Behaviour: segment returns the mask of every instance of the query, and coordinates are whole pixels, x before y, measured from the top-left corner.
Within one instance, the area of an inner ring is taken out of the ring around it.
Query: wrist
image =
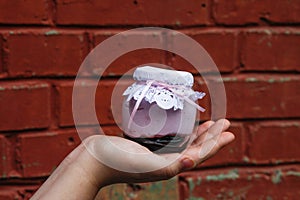
[[[79,167],[82,172],[81,172],[85,177],[97,191],[103,187],[110,184],[112,178],[111,176],[112,174],[111,169],[97,159],[94,154],[96,153],[94,150],[95,145],[100,145],[96,143],[101,142],[101,137],[103,136],[93,136],[89,138],[88,138],[81,144],[83,149],[77,158],[73,163],[74,167]]]
[[[84,144],[82,144],[70,153],[46,181],[35,194],[31,199],[62,199],[60,200],[69,199],[94,199],[98,192],[101,188],[108,184],[110,173],[108,172],[109,168],[108,168],[93,157],[87,149],[88,144],[85,139]]]

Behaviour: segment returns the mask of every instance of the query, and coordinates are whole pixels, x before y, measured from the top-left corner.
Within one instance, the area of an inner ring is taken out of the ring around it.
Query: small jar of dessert
[[[196,103],[198,99],[202,99],[206,93],[194,91],[192,88],[194,81],[193,75],[188,72],[163,69],[149,66],[143,67],[138,67],[134,72],[133,77],[136,82],[127,88],[123,94],[124,98],[122,109],[122,124],[125,137],[146,147],[151,151],[158,153],[170,153],[183,151],[187,146],[190,137],[194,131],[197,113],[197,109],[202,112],[206,110]]]

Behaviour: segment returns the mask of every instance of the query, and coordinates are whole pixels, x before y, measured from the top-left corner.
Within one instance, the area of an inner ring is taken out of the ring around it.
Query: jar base
[[[179,153],[183,151],[187,146],[189,140],[188,139],[186,135],[186,137],[180,136],[174,135],[176,136],[171,135],[161,136],[163,137],[145,138],[134,138],[124,134],[124,137],[129,140],[133,141],[149,149],[149,150],[158,154],[171,153]]]

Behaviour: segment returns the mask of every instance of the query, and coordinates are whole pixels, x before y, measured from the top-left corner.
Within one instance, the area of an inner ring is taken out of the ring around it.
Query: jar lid
[[[191,88],[193,86],[194,80],[193,76],[191,73],[184,71],[180,71],[164,69],[149,66],[145,66],[143,67],[138,67],[135,71],[133,75],[133,78],[138,81],[143,81],[154,80],[172,85],[180,85]]]

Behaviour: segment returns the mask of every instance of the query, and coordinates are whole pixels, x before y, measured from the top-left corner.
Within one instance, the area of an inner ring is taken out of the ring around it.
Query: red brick
[[[226,104],[226,99],[225,95],[223,100],[219,99],[223,97],[219,95],[222,93],[218,91],[220,90],[219,86],[215,87],[208,84],[212,84],[211,80],[215,80],[216,79],[211,79],[210,76],[205,76],[207,83],[203,80],[203,77],[199,76],[194,76],[194,88],[193,86],[194,91],[198,91],[203,92],[206,94],[203,99],[198,100],[198,104],[204,108],[205,108],[205,112],[198,112],[197,119],[199,121],[215,120],[226,117],[226,106],[224,110],[224,104]]]
[[[7,165],[8,153],[7,141],[5,137],[6,136],[0,135],[0,160],[1,158],[0,167],[0,172],[1,172],[0,176],[1,178],[5,178],[7,177],[7,173],[8,163]]]
[[[123,133],[121,129],[119,128],[121,127],[115,126],[105,126],[101,127],[103,130],[105,134],[105,135],[114,136],[123,136]]]
[[[285,28],[283,29],[251,29],[244,32],[243,37],[242,57],[242,61],[244,65],[244,70],[269,71],[300,71],[300,60],[299,56],[300,48],[300,29],[291,29]]]
[[[11,135],[6,134],[6,136],[4,135],[0,135],[0,160],[1,158],[0,167],[0,180],[3,179],[4,181],[10,178],[15,178],[20,177],[20,175],[17,171],[15,155],[15,142],[16,144],[14,137],[9,136]]]
[[[263,24],[267,22],[274,23],[289,23],[299,23],[300,15],[300,6],[298,0],[286,1],[278,1],[266,0],[262,1],[258,0],[250,1],[242,1],[236,0],[228,2],[224,1],[214,0],[213,13],[215,19],[217,23],[230,25],[233,24],[239,25],[246,24]]]
[[[72,108],[72,98],[73,86],[74,82],[62,82],[57,84],[56,89],[57,89],[59,98],[58,99],[58,111],[59,125],[62,126],[73,126],[74,124]],[[85,109],[84,122],[80,122],[83,124],[97,124],[97,122],[91,119],[90,114],[92,111],[87,109],[86,103],[84,101],[83,97],[79,96],[75,99],[79,99],[78,102],[82,102],[82,109]],[[84,82],[82,87],[86,88],[87,91],[90,91],[90,89],[95,83],[88,82],[88,85]]]
[[[1,131],[6,130],[16,130],[36,128],[45,128],[49,126],[50,118],[50,86],[46,82],[28,81],[22,82],[2,82],[0,85],[0,116],[1,120],[0,129]]]
[[[48,0],[42,1],[38,0],[34,0],[27,2],[22,1],[24,0],[9,1],[11,0],[2,0],[0,3],[0,23],[3,24],[51,24],[52,22],[51,16],[52,2]]]
[[[106,187],[102,189],[96,196],[95,200],[107,200],[126,199],[130,199],[134,198],[135,200],[162,199],[166,200],[167,199],[175,200],[179,200],[178,185],[178,181],[176,176],[174,178],[167,180],[153,182],[147,183],[122,184],[114,184]]]
[[[165,64],[165,51],[156,49],[146,48],[148,49],[140,49],[128,52],[129,53],[121,53],[124,55],[119,55],[118,59],[112,60],[112,62],[104,72],[103,76],[113,76],[117,75],[118,76],[123,75],[131,70],[136,67],[143,64],[150,63],[158,63]],[[165,42],[160,31],[156,31],[146,32],[138,31],[140,32],[133,32],[130,34],[123,33],[122,42],[126,43],[127,41],[132,41],[129,39],[133,39],[136,41],[148,41],[149,37],[153,42],[157,42],[157,44],[162,44]],[[120,32],[118,31],[103,31],[94,33],[94,46],[98,45],[106,39]],[[129,47],[120,46],[122,47],[116,46],[119,50],[129,50]],[[98,74],[98,68],[96,68],[91,71],[92,74]],[[116,38],[115,40],[115,45],[119,45]],[[114,46],[109,46],[113,50]],[[99,56],[96,56],[97,61]],[[109,51],[106,53],[109,54]],[[128,44],[132,44],[131,42]]]
[[[88,25],[118,25],[122,24],[131,25],[162,25],[185,26],[208,24],[210,23],[209,16],[209,9],[210,5],[207,0],[192,0],[187,3],[183,0],[163,1],[156,0],[151,2],[146,0],[126,1],[128,2],[120,1],[81,1],[77,0],[73,1],[65,0],[57,0],[57,23],[69,25],[75,24]]]
[[[87,53],[87,45],[85,37],[82,32],[65,32],[58,30],[52,30],[38,31],[34,30],[31,32],[11,32],[6,36],[7,44],[6,55],[7,53],[7,65],[9,76],[72,76],[76,75],[80,65]]]
[[[182,32],[196,41],[204,48],[214,61],[221,72],[228,72],[232,71],[239,65],[237,55],[237,38],[238,32],[234,30],[224,29],[216,29],[212,29],[204,30],[205,31],[194,29],[196,30],[182,31]],[[170,54],[168,56],[168,64],[169,64],[176,69],[189,71],[193,73],[199,73],[195,67],[186,60],[187,58],[182,57],[178,55]],[[201,72],[212,71],[206,66],[200,66],[202,70]],[[173,35],[169,36],[173,41],[172,37],[176,37],[177,36],[173,34]],[[198,52],[191,52],[196,54]]]
[[[235,136],[235,140],[229,145],[220,150],[217,154],[199,166],[200,167],[218,166],[222,166],[231,164],[239,164],[244,162],[245,147],[246,143],[246,139],[244,131],[242,124],[236,123],[232,123],[231,127],[230,127],[229,131],[233,132]]]
[[[286,162],[300,162],[300,152],[298,147],[300,139],[300,121],[272,121],[270,122],[262,122],[249,125],[249,132],[250,138],[248,150],[249,154],[249,162],[257,164],[262,164],[271,163],[276,164]]]
[[[17,150],[18,160],[20,163],[19,169],[20,173],[23,177],[33,177],[46,176],[50,174],[66,156],[70,152],[81,142],[78,136],[76,131],[61,131],[59,132],[50,132],[30,133],[22,134],[18,135],[18,145]]]
[[[17,200],[21,199],[21,197],[18,193],[18,191],[16,191],[9,189],[4,190],[6,191],[1,191],[0,189],[0,200]]]
[[[132,81],[121,81],[116,90],[116,96],[113,101],[111,101],[112,93],[116,84],[116,80],[106,80],[100,81],[98,85],[94,81],[84,80],[80,82],[79,90],[81,91],[80,94],[85,94],[89,92],[96,85],[97,87],[95,99],[95,108],[98,119],[98,121],[93,120],[90,113],[94,112],[90,108],[86,106],[85,96],[81,95],[78,96],[78,102],[83,105],[80,106],[81,120],[77,123],[83,125],[96,124],[100,123],[101,125],[110,124],[121,123],[121,111],[122,101],[123,97],[121,96],[123,91],[129,86]],[[59,117],[59,126],[73,126],[74,122],[72,112],[72,96],[73,82],[61,82],[57,84],[57,89],[59,96],[59,109],[58,113]],[[114,110],[115,116],[113,116],[112,108]]]
[[[3,59],[2,50],[3,52],[3,38],[1,34],[0,37],[0,78],[1,76],[2,75],[4,71],[3,62],[4,62]]]
[[[230,118],[240,119],[251,118],[257,119],[262,118],[274,118],[295,117],[299,117],[299,112],[296,108],[299,106],[300,84],[300,77],[292,75],[265,75],[253,74],[251,75],[224,76],[223,79],[225,85],[227,100],[227,116]]]
[[[115,123],[121,125],[122,111],[122,104],[123,98],[122,94],[128,86],[132,84],[133,81],[129,80],[131,81],[124,79],[126,80],[118,80],[118,82],[115,80],[100,81],[97,88],[95,100],[95,106],[99,123],[102,124],[113,124]]]
[[[180,189],[181,199],[271,199],[275,200],[288,199],[296,199],[300,196],[299,186],[300,176],[299,178],[300,171],[299,166],[291,165],[291,166],[255,168],[234,168],[226,169],[204,170],[182,174],[180,177]]]
[[[0,186],[0,200],[28,200],[32,196],[33,192],[37,190],[38,186],[34,185],[18,186],[11,185],[3,186],[4,185]]]

